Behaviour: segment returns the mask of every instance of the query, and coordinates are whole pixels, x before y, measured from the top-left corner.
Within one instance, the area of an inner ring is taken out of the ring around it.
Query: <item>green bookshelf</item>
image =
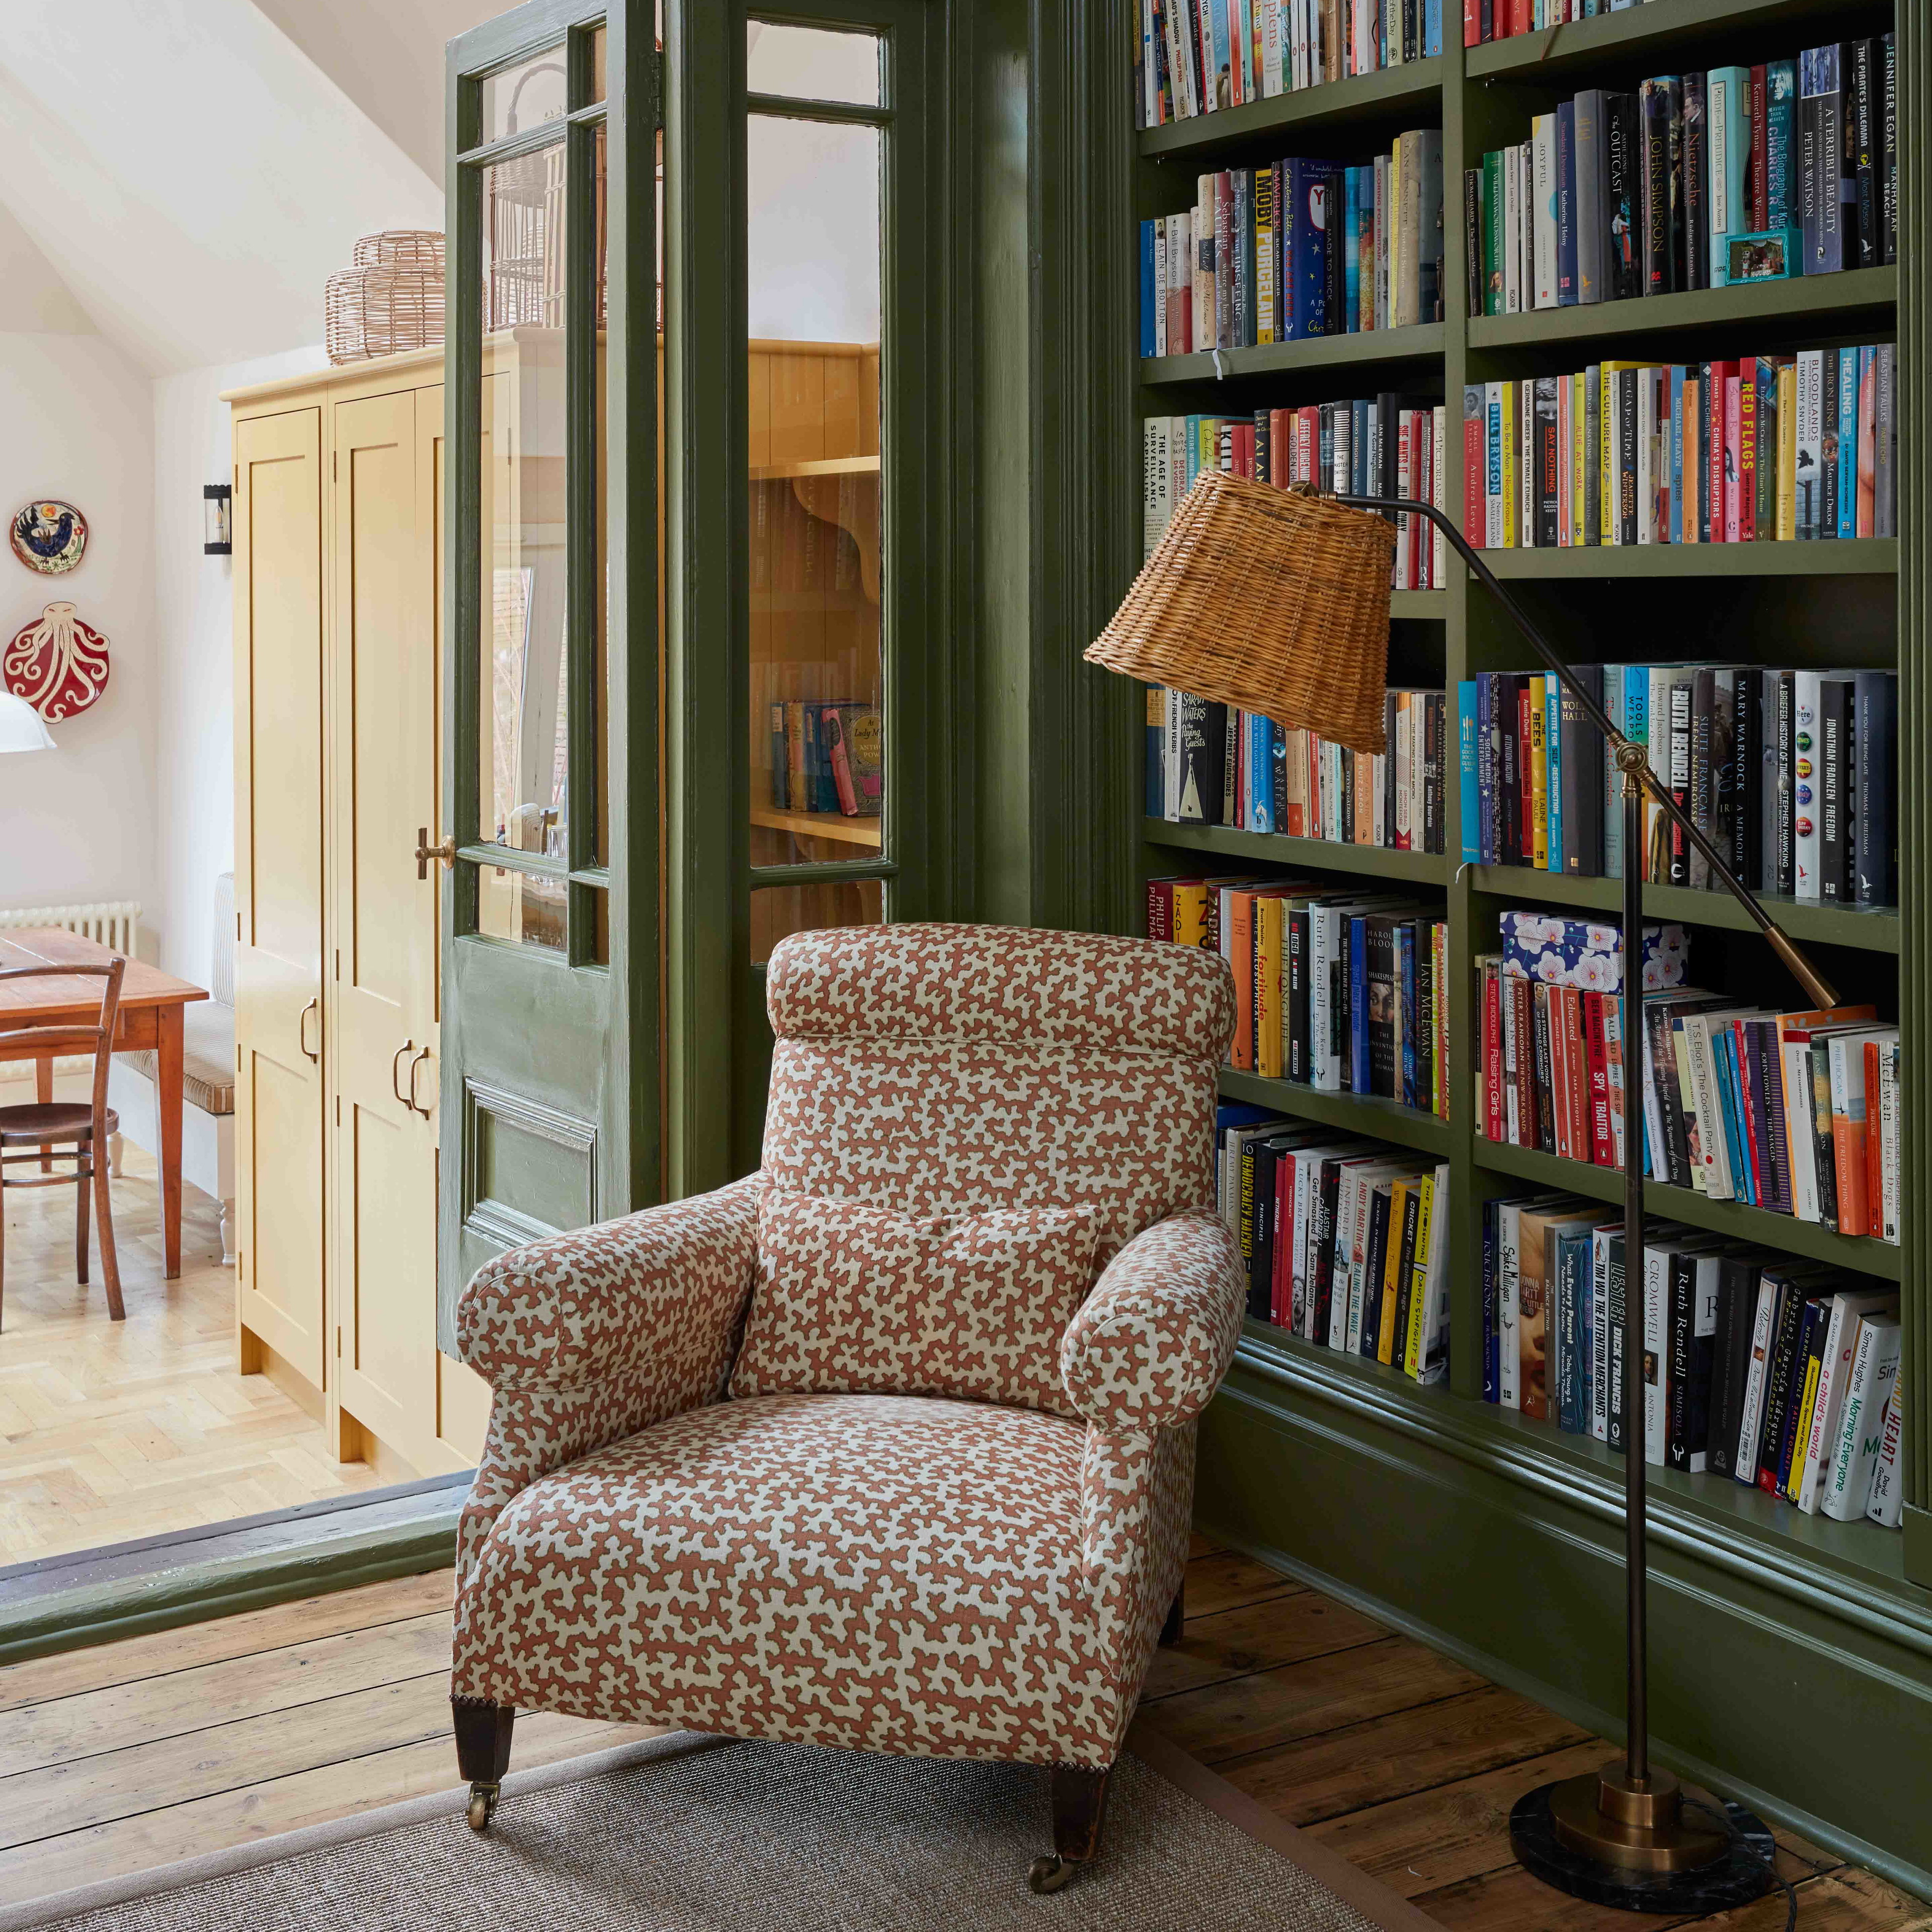
[[[1460,173],[1578,88],[1772,57],[1892,26],[1890,10],[1859,0],[1652,0],[1625,10],[1129,136],[1133,218],[1192,206],[1198,173],[1299,153],[1356,158],[1421,125],[1444,129],[1447,320],[1419,327],[1207,355],[1139,359],[1126,315],[1117,338],[1138,430],[1142,416],[1339,400],[1386,388],[1447,408],[1447,447],[1456,464],[1465,384],[1560,372],[1606,357],[1660,362],[1895,338],[1900,343],[1900,539],[1485,552],[1578,661],[1709,658],[1773,664],[1895,664],[1901,673],[1903,853],[1924,818],[1919,656],[1918,380],[1925,363],[1914,242],[1932,175],[1915,157],[1932,62],[1919,21],[1898,9],[1901,194],[1900,266],[1510,316],[1467,318]],[[1225,1071],[1223,1096],[1425,1153],[1452,1170],[1450,1370],[1431,1387],[1252,1321],[1202,1436],[1198,1508],[1207,1527],[1612,1735],[1622,1706],[1621,1459],[1600,1445],[1480,1400],[1482,1200],[1558,1188],[1617,1208],[1620,1174],[1485,1141],[1477,1132],[1478,1015],[1472,961],[1496,946],[1496,914],[1514,903],[1616,914],[1618,882],[1460,862],[1460,790],[1450,769],[1445,856],[1172,824],[1142,816],[1138,730],[1124,829],[1148,878],[1237,872],[1414,890],[1448,922],[1450,1118]],[[1924,1892],[1932,1882],[1932,1350],[1925,1345],[1924,1238],[1894,1246],[1653,1182],[1652,1214],[1902,1289],[1909,1387],[1906,1530],[1815,1516],[1718,1475],[1653,1468],[1652,1695],[1659,1754],[1668,1762]],[[1932,992],[1913,908],[1865,911],[1783,899],[1767,904],[1849,999],[1868,999],[1907,1027]],[[1446,688],[1480,672],[1526,668],[1528,653],[1508,617],[1451,558],[1448,589],[1395,598],[1400,681]],[[1651,887],[1646,916],[1694,928],[1693,977],[1771,1002],[1801,1003],[1746,915],[1724,895]],[[1906,1199],[1932,1185],[1906,1111]],[[1118,512],[1138,556],[1139,494],[1122,484]],[[1138,232],[1122,223],[1121,287]]]

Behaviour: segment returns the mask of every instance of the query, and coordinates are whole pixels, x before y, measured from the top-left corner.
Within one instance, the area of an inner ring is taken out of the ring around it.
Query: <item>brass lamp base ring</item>
[[[1724,1910],[1760,1897],[1773,1882],[1772,1834],[1756,1816],[1698,1790],[1682,1788],[1667,1773],[1655,1772],[1640,1791],[1630,1785],[1620,1760],[1596,1772],[1538,1787],[1518,1802],[1510,1816],[1511,1844],[1520,1862],[1537,1877],[1576,1897],[1612,1908],[1692,1916]]]

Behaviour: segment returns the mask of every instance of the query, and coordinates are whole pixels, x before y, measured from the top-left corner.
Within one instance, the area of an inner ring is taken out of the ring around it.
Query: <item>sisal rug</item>
[[[1153,1732],[1138,1726],[1112,1779],[1102,1859],[1056,1894],[1035,1896],[1025,1885],[1028,1862],[1050,1844],[1046,1772],[1036,1768],[868,1756],[817,1748],[675,1735],[506,1778],[500,1808],[487,1836],[467,1829],[458,1793],[440,1794],[0,1912],[4,1932],[1045,1932],[1043,1928],[1170,1932],[1429,1932],[1435,1922],[1330,1851],[1280,1822]]]

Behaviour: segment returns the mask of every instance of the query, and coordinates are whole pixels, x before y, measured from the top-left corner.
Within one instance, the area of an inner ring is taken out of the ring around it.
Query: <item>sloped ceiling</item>
[[[357,236],[386,227],[442,227],[441,186],[417,153],[434,158],[424,129],[440,124],[442,23],[436,0],[274,0],[278,12],[337,16],[317,54],[300,46],[254,0],[89,0],[86,6],[39,8],[0,40],[0,176],[23,236],[100,332],[153,374],[237,361],[320,340],[326,278],[349,260]],[[346,58],[358,19],[376,38],[359,64]],[[0,274],[21,249],[0,220]],[[66,313],[56,292],[41,290],[35,313]],[[8,301],[0,327],[34,327]],[[417,92],[430,94],[426,121],[406,111]]]

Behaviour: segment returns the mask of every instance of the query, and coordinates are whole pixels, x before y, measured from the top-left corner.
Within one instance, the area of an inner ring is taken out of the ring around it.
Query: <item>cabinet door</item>
[[[417,838],[436,818],[434,530],[426,508],[416,395],[408,392],[338,404],[333,409],[333,509],[331,1006],[334,1199],[332,1273],[340,1355],[340,1409],[419,1468],[436,1462],[437,1394],[435,1328],[436,879],[418,877]],[[342,1452],[358,1452],[354,1430],[344,1429]]]
[[[320,410],[312,406],[238,423],[235,433],[234,628],[236,638],[237,1172],[240,1255],[236,1287],[242,1368],[258,1368],[263,1342],[320,1390],[325,1383],[323,1201],[323,670]]]

